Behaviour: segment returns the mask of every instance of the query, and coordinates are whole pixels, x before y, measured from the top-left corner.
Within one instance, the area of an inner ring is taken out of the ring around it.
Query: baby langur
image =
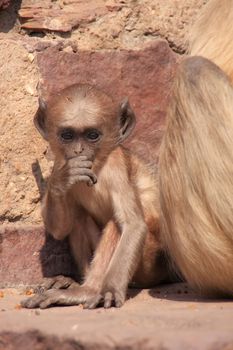
[[[83,285],[70,289],[50,290],[23,301],[22,305],[29,308],[38,307],[45,308],[53,304],[73,305],[82,303],[86,308],[93,308],[103,301],[106,308],[112,305],[119,307],[124,303],[129,282],[145,287],[161,282],[167,278],[167,269],[165,265],[158,235],[158,197],[155,174],[134,155],[120,145],[130,134],[135,124],[135,115],[126,99],[118,106],[106,94],[89,85],[74,85],[65,89],[55,96],[46,104],[42,100],[35,118],[35,124],[42,136],[48,141],[55,156],[54,166],[42,204],[42,215],[47,230],[58,240],[69,236],[71,248],[79,268],[84,277]]]

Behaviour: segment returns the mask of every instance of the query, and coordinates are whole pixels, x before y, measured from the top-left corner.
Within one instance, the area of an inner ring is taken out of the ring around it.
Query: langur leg
[[[86,254],[77,255],[77,249],[75,255],[77,263],[81,264],[83,270],[87,270],[85,281],[82,286],[65,290],[48,290],[48,291],[22,301],[22,306],[29,308],[34,308],[36,307],[45,308],[55,304],[58,305],[75,305],[84,303],[86,308],[93,308],[101,301],[101,289],[103,282],[104,276],[120,236],[117,228],[114,222],[110,221],[106,226],[104,230],[101,238],[97,246],[95,254],[90,266],[87,263]],[[78,245],[79,241],[73,238],[72,243],[73,250]],[[90,251],[86,250],[84,251],[87,253]],[[75,241],[77,245],[74,244]],[[84,248],[86,249],[86,244]]]
[[[149,288],[157,285],[163,282],[171,281],[172,277],[170,265],[168,258],[163,247],[161,243],[159,221],[159,219],[157,215],[147,217],[146,215],[145,221],[149,230],[143,247],[142,254],[138,267],[134,275],[130,284],[130,287],[139,288]]]

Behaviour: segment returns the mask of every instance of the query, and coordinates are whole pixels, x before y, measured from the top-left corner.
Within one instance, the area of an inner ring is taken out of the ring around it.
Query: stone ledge
[[[59,307],[43,310],[34,310],[20,309],[16,306],[23,297],[17,290],[3,290],[4,295],[0,302],[0,350],[29,350],[33,349],[42,350],[46,349],[61,350],[96,349],[161,350],[233,350],[233,302],[210,300],[203,300],[189,290],[185,284],[175,284],[171,286],[158,287],[154,289],[141,291],[137,290],[131,291],[130,297],[121,309],[107,309],[83,310],[81,306],[67,307]]]

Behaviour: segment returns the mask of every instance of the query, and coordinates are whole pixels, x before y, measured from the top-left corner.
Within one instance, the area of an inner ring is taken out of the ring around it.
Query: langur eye
[[[71,142],[75,139],[74,138],[75,135],[73,130],[68,129],[66,130],[62,130],[60,133],[60,137],[63,143],[64,142]]]
[[[85,134],[87,135],[85,135],[88,140],[91,141],[95,141],[99,140],[100,136],[100,132],[99,132],[96,130],[90,130]]]

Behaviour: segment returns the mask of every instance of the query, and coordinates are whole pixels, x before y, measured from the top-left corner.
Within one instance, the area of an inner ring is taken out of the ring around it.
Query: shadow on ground
[[[15,25],[18,19],[18,11],[20,8],[22,0],[12,0],[10,5],[7,9],[3,10],[0,11],[0,32],[8,33]]]

